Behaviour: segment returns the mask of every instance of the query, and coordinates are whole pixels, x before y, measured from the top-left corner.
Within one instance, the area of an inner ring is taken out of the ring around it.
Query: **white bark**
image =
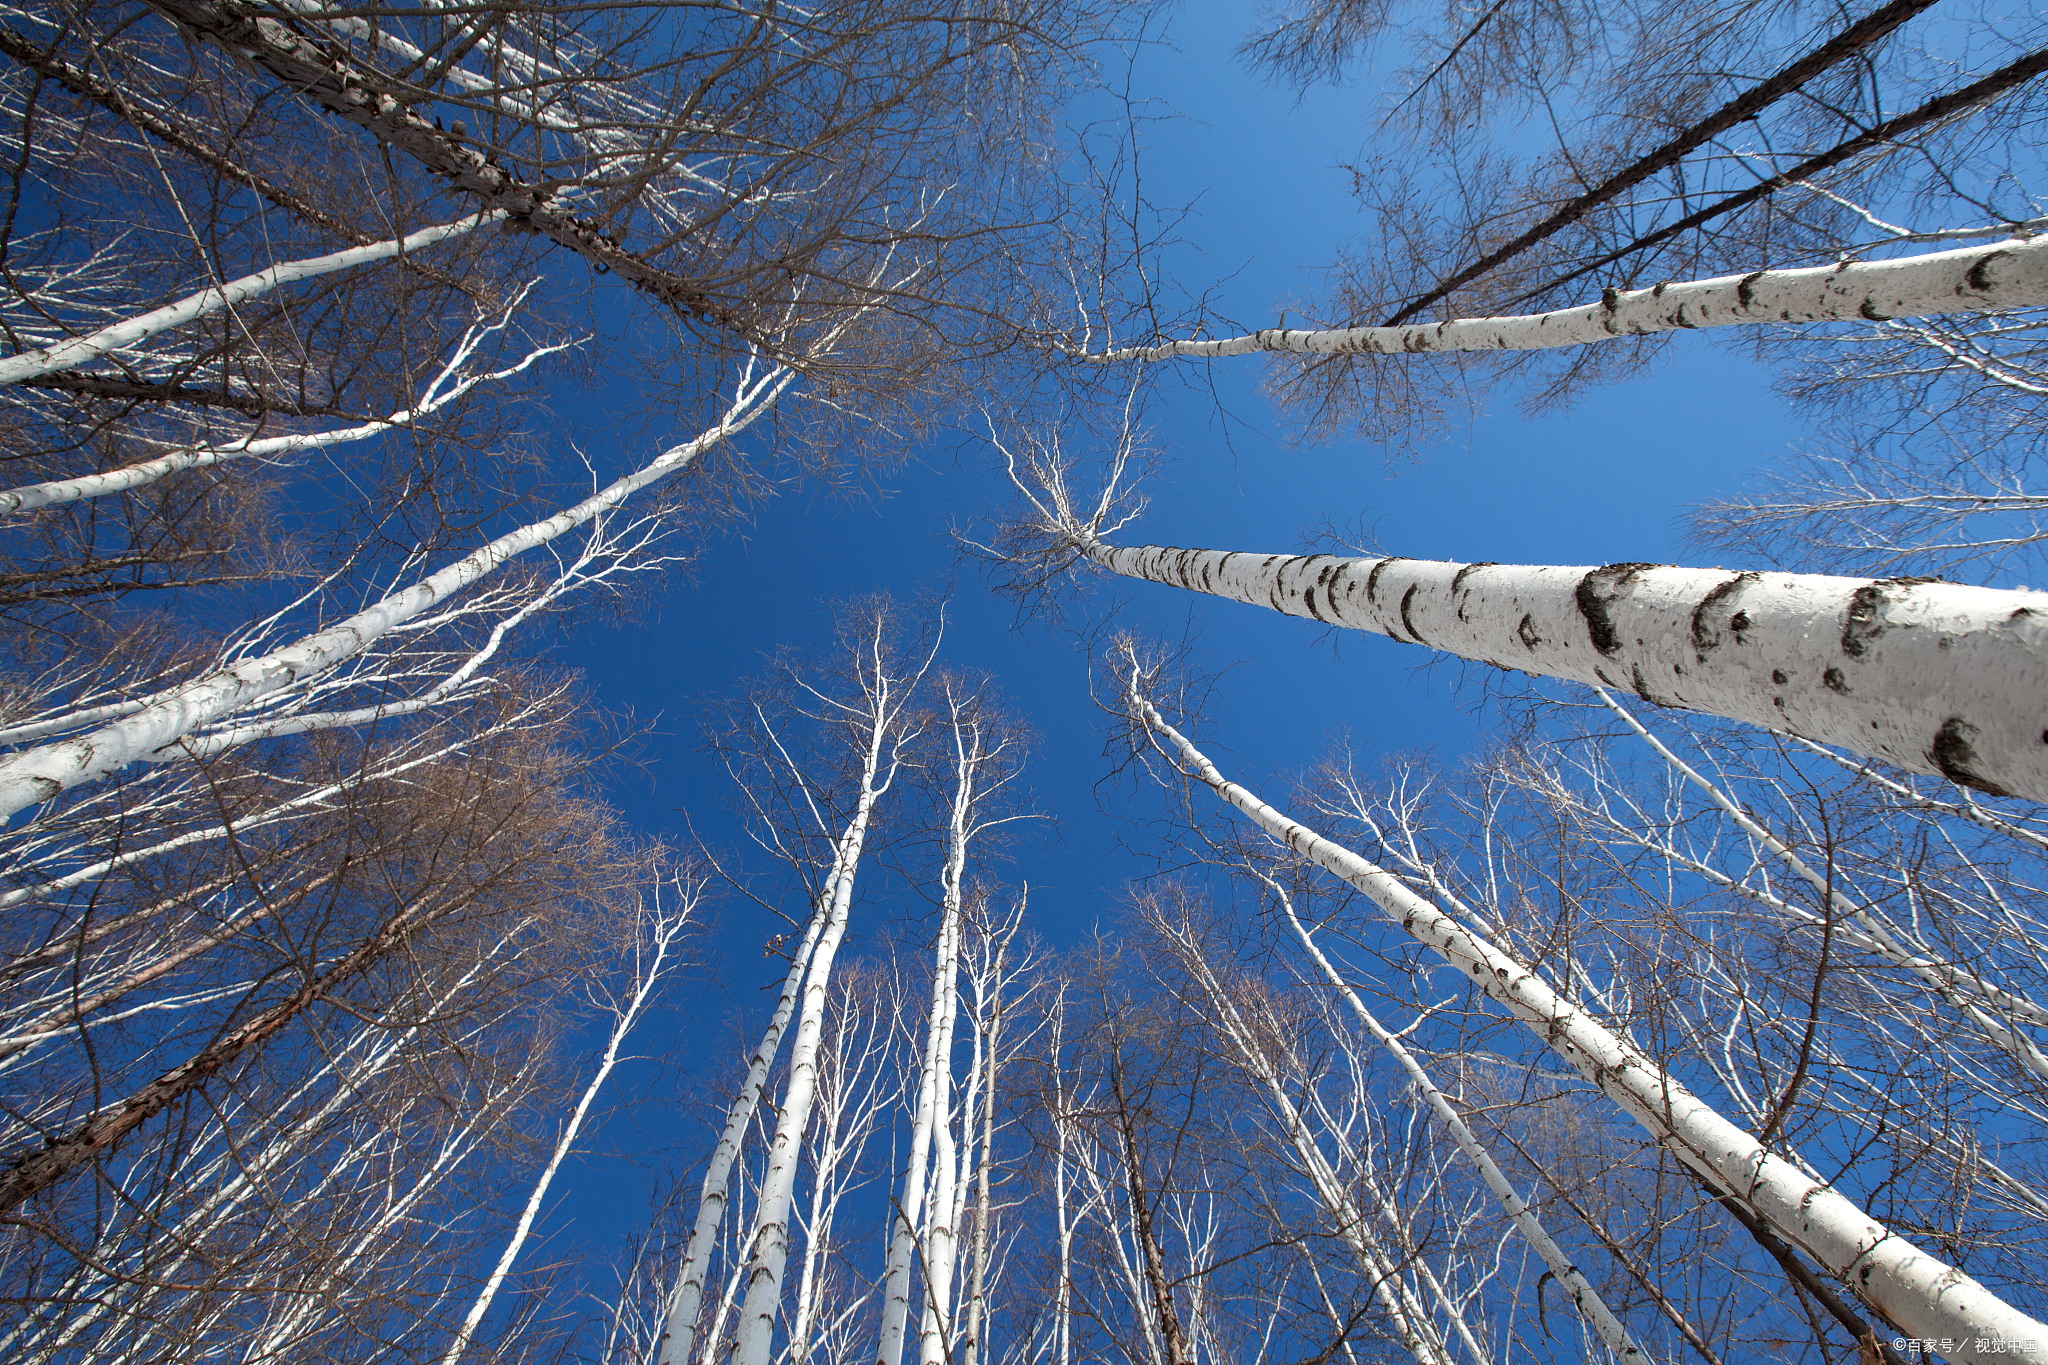
[[[1790,270],[1767,270],[1630,291],[1607,290],[1599,302],[1535,315],[1460,319],[1432,324],[1334,329],[1266,329],[1233,338],[1183,340],[1148,346],[1125,347],[1077,358],[1095,363],[1176,358],[1217,358],[1269,351],[1321,355],[1528,350],[1584,345],[1620,337],[1724,326],[1839,321],[1872,321],[1963,312],[1990,312],[2048,304],[2048,235],[1911,257]]]
[[[911,1275],[922,1224],[926,1225],[927,1187],[935,1129],[945,1124],[950,1086],[952,1020],[956,1009],[958,904],[950,895],[943,904],[941,925],[936,946],[933,991],[907,1161],[893,1203],[890,1240],[884,1269],[882,1314],[879,1327],[877,1355],[878,1365],[899,1365],[907,1332]]]
[[[93,474],[23,486],[0,493],[0,513],[26,511],[130,491],[154,483],[174,473],[245,459],[283,460],[309,452],[362,441],[414,425],[482,384],[513,377],[543,358],[569,348],[564,344],[536,348],[515,364],[499,370],[471,375],[461,371],[483,338],[502,328],[509,319],[509,307],[506,317],[487,327],[472,326],[455,348],[455,352],[414,403],[379,420],[345,428],[250,439],[218,446],[192,446],[119,468]]]
[[[1061,529],[1074,545],[1104,569],[1410,642],[1502,668],[1631,691],[1657,705],[1700,711],[1792,733],[1997,795],[2048,799],[2048,595],[1935,582],[1621,564],[1598,567],[1531,566],[1112,546],[1069,516]]]
[[[1949,1359],[2048,1365],[2048,1326],[2010,1306],[1969,1276],[1920,1250],[1828,1186],[1772,1152],[1694,1095],[1643,1053],[1561,996],[1541,977],[1362,857],[1319,836],[1225,777],[1207,757],[1167,723],[1143,694],[1134,668],[1129,699],[1141,721],[1169,741],[1187,770],[1278,841],[1364,893],[1399,928],[1436,953],[1513,1015],[1710,1186],[1750,1207],[1777,1234],[1810,1256],[1908,1335],[1955,1341]]]
[[[1543,1227],[1537,1212],[1524,1200],[1461,1116],[1399,1038],[1379,1022],[1324,954],[1300,919],[1284,889],[1269,880],[1267,884],[1276,894],[1291,926],[1324,979],[1345,998],[1366,1031],[1393,1057],[1416,1090],[1447,1129],[1461,1152],[1473,1163],[1524,1239],[1537,1253],[1616,1361],[1645,1362],[1649,1360],[1579,1269]]]
[[[457,1365],[525,1244],[559,1167],[572,1149],[591,1106],[618,1060],[620,1048],[667,970],[671,952],[696,909],[697,889],[680,876],[671,883],[676,902],[666,905],[659,885],[637,910],[633,944],[634,974],[628,995],[607,1002],[614,1019],[596,1071],[578,1099],[530,1193],[504,1249],[442,1357],[442,1365]]]
[[[640,489],[690,467],[700,455],[752,424],[794,379],[794,372],[778,365],[761,374],[750,371],[718,424],[554,516],[505,534],[411,586],[386,597],[341,622],[260,657],[242,661],[182,686],[161,701],[85,736],[27,750],[0,759],[0,819],[138,761],[149,762],[196,729],[324,672],[360,653],[401,625],[483,578],[505,562],[598,517]]]
[[[987,1319],[985,1299],[989,1258],[992,1252],[991,1215],[997,1085],[1005,995],[1004,961],[1012,938],[1023,919],[1030,889],[1027,883],[1020,894],[1017,910],[1007,925],[992,931],[996,939],[987,977],[986,1008],[976,1010],[977,1031],[982,1041],[985,1071],[980,1149],[975,1181],[974,1234],[969,1288],[962,1315],[960,1365],[979,1365]]]
[[[800,993],[807,968],[825,922],[824,916],[813,914],[800,945],[795,949],[774,1013],[751,1059],[740,1090],[728,1110],[726,1123],[707,1168],[699,1199],[697,1215],[666,1311],[666,1326],[660,1341],[657,1365],[688,1365],[694,1349],[696,1328],[711,1254],[728,1204],[730,1175]]]
[[[833,860],[814,915],[823,921],[806,980],[783,1100],[769,1148],[755,1215],[752,1251],[744,1276],[745,1293],[729,1359],[732,1365],[769,1365],[790,1243],[789,1218],[802,1143],[818,1085],[818,1051],[826,1014],[830,968],[847,929],[859,861],[877,802],[893,782],[906,736],[899,729],[918,678],[899,679],[887,671],[882,639],[887,621],[878,613],[862,653],[860,675],[865,694],[858,712],[863,744],[854,808],[834,846]],[[833,703],[842,715],[849,709],[844,703]]]
[[[303,260],[282,263],[224,284],[209,286],[178,301],[94,331],[0,361],[0,385],[11,384],[65,370],[137,344],[155,334],[248,301],[279,286],[367,263],[390,259],[462,235],[505,216],[503,210],[487,210],[456,222],[422,229],[403,238],[391,239]]]
[[[817,1088],[818,1052],[826,1008],[830,968],[848,925],[856,868],[872,812],[873,794],[866,790],[836,849],[832,874],[821,897],[818,914],[824,922],[806,980],[797,1034],[793,1043],[790,1074],[769,1152],[755,1218],[752,1250],[744,1280],[746,1290],[731,1358],[733,1365],[769,1365],[774,1325],[781,1307],[783,1278],[790,1246],[789,1217],[803,1136]]]

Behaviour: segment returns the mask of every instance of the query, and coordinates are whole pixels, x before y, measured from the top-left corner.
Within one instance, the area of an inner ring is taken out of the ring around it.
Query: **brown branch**
[[[131,1096],[96,1113],[71,1134],[15,1160],[0,1179],[0,1217],[10,1213],[27,1200],[76,1174],[81,1168],[117,1147],[124,1138],[249,1051],[284,1029],[303,1012],[349,978],[400,945],[423,919],[415,906],[399,911],[377,932],[323,974],[304,983],[296,992],[250,1021],[226,1033]]]
[[[1510,308],[1544,295],[1631,254],[1660,244],[1694,227],[1736,211],[1819,172],[1831,169],[1854,156],[2003,94],[2048,71],[2048,49],[2040,49],[1963,88],[1935,98],[1913,110],[1885,122],[1752,187],[1699,210],[1665,228],[1645,236],[1539,288],[1525,292],[1509,302]]]
[[[1381,325],[1394,327],[1415,317],[1430,304],[1559,231],[1653,175],[1672,166],[1716,136],[1748,120],[1831,67],[1882,38],[1932,4],[1935,0],[1894,0],[1741,95],[1704,120],[1556,210],[1540,222],[1391,315]]]
[[[10,29],[0,26],[0,52],[28,69],[111,112],[132,127],[160,141],[223,176],[244,185],[298,219],[356,245],[368,245],[377,238],[352,227],[281,184],[247,166],[207,142],[195,132],[143,107],[114,85],[40,47]],[[401,262],[437,284],[477,297],[474,289],[456,276],[406,255]]]
[[[733,311],[715,302],[690,281],[621,248],[606,231],[553,205],[551,187],[529,185],[411,110],[380,73],[359,66],[275,18],[232,0],[150,0],[151,8],[184,30],[265,71],[289,88],[406,155],[492,208],[585,258],[596,269],[613,273],[674,309],[761,343]]]

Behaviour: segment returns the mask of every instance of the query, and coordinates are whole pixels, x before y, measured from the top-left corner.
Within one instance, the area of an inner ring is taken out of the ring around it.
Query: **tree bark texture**
[[[1360,890],[1393,922],[1497,1002],[1716,1191],[1734,1197],[1910,1335],[1956,1341],[1949,1358],[1991,1365],[2048,1365],[2048,1326],[2013,1307],[1965,1273],[1920,1250],[1834,1189],[1773,1152],[1691,1092],[1646,1054],[1560,995],[1541,976],[1416,893],[1387,871],[1309,829],[1229,779],[1134,689],[1130,696],[1136,714],[1171,745],[1185,769],[1281,843]],[[1978,1349],[1979,1340],[1997,1344],[1998,1349]]]
[[[1981,313],[2048,304],[2048,236],[1896,259],[1800,269],[1770,270],[1628,290],[1607,289],[1599,302],[1540,314],[1460,319],[1432,324],[1326,329],[1266,329],[1233,338],[1177,341],[1081,357],[1097,363],[1176,358],[1219,358],[1259,352],[1282,352],[1321,355],[1530,350],[1567,347],[1663,332],[1742,325],[1882,320],[1952,313]]]
[[[1081,546],[1102,568],[1417,644],[1507,669],[1631,691],[1654,704],[1713,714],[1792,733],[1992,794],[2048,800],[2048,595],[1907,578],[1867,579],[1622,563],[1597,568],[1257,554],[1158,547],[1114,548],[1095,540]]]

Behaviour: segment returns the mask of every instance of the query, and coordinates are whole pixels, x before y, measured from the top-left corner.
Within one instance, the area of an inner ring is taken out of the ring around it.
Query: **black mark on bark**
[[[1517,629],[1517,634],[1524,646],[1532,652],[1543,642],[1533,625],[1533,616],[1526,614],[1521,620]]]
[[[1968,288],[1975,292],[1986,292],[1992,288],[1992,282],[1988,270],[1992,263],[2000,257],[2009,254],[2003,250],[1992,252],[1975,263],[1965,277]]]
[[[1575,593],[1577,606],[1586,623],[1591,641],[1600,653],[1611,655],[1620,648],[1621,642],[1609,613],[1609,606],[1623,588],[1634,580],[1642,571],[1661,566],[1647,563],[1619,563],[1590,571],[1580,580]]]
[[[1823,682],[1830,689],[1842,695],[1848,695],[1850,691],[1841,668],[1830,667],[1824,671]]]
[[[1880,616],[1889,599],[1886,589],[1939,581],[1932,577],[1906,576],[1874,581],[1856,589],[1852,595],[1845,619],[1841,639],[1841,651],[1853,658],[1861,658],[1866,654],[1871,643],[1884,633],[1886,626]]]
[[[1632,681],[1634,690],[1641,699],[1654,705],[1669,709],[1670,704],[1655,696],[1650,690],[1642,671],[1641,665],[1632,665]]]
[[[1401,599],[1399,611],[1403,626],[1418,643],[1428,643],[1415,628],[1410,617],[1410,608],[1412,601],[1419,589],[1420,584],[1411,584]]]
[[[1958,717],[1949,717],[1936,733],[1927,753],[1929,760],[1946,778],[1960,786],[1968,787],[1998,796],[2009,796],[2013,794],[1980,773],[1977,768],[1978,757],[1975,743],[1980,733],[1977,727]]]
[[[1376,605],[1377,582],[1382,572],[1391,565],[1401,561],[1402,557],[1383,558],[1376,562],[1368,574],[1366,584],[1367,601]]]
[[[1691,619],[1691,632],[1698,662],[1706,662],[1706,652],[1720,644],[1720,634],[1713,622],[1728,597],[1759,577],[1756,572],[1743,572],[1735,575],[1715,587],[1702,598],[1693,611]]]
[[[1451,587],[1453,593],[1459,591],[1466,577],[1474,572],[1489,567],[1496,567],[1498,562],[1486,561],[1466,564],[1457,571],[1452,580]]]

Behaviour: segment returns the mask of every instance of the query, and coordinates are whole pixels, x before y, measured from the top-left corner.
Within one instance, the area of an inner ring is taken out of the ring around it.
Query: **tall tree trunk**
[[[1678,330],[1833,321],[1867,321],[1967,312],[1993,312],[2048,304],[2048,238],[2021,238],[1913,257],[1797,269],[1770,270],[1628,290],[1605,290],[1599,302],[1537,314],[1466,318],[1437,323],[1329,329],[1270,328],[1235,337],[1185,340],[1124,348],[1076,357],[1094,363],[1177,358],[1219,358],[1258,353],[1397,356],[1430,352],[1486,352],[1552,349]]]
[[[1444,959],[1496,1001],[1714,1189],[1745,1204],[1778,1235],[1807,1253],[1908,1335],[1954,1340],[1951,1358],[1993,1365],[2048,1365],[2048,1326],[2009,1305],[1961,1271],[1920,1250],[1837,1192],[1763,1146],[1684,1087],[1646,1055],[1558,994],[1543,978],[1364,858],[1316,834],[1233,782],[1164,719],[1143,693],[1133,667],[1128,695],[1135,717],[1168,742],[1182,767],[1286,847],[1318,864],[1366,895],[1393,924]],[[2005,1349],[1978,1349],[1978,1340],[1997,1342]]]
[[[1657,705],[1694,710],[1782,730],[1987,792],[2048,799],[2048,599],[2038,594],[1906,579],[1873,580],[1770,572],[1735,572],[1628,563],[1596,567],[1533,566],[1111,546],[1076,522],[1064,534],[1101,568],[1412,643],[1510,670],[1629,690]]]
[[[659,1344],[658,1365],[689,1365],[695,1344],[695,1334],[710,1257],[727,1207],[730,1176],[789,1020],[795,1009],[810,960],[827,918],[822,910],[810,918],[804,937],[795,951],[772,1017],[750,1061],[739,1091],[728,1110],[726,1123],[708,1166],[700,1192],[697,1214],[666,1312],[666,1325]]]

